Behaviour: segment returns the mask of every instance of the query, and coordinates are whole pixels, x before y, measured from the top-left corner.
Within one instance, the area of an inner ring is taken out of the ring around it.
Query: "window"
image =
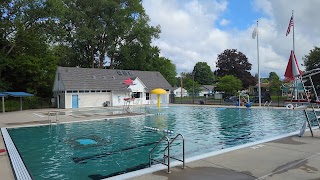
[[[132,95],[133,96],[131,97],[140,98],[140,96],[141,92],[133,92]]]
[[[150,98],[150,93],[146,93],[146,100],[149,100]]]
[[[101,92],[106,92],[106,90],[102,90]]]
[[[67,91],[67,93],[72,93],[72,91]]]
[[[84,90],[80,90],[79,93],[84,93]]]
[[[121,73],[123,72],[119,70],[117,71],[118,75],[124,75]]]
[[[128,71],[122,71],[123,76],[124,75],[128,75],[127,72]]]

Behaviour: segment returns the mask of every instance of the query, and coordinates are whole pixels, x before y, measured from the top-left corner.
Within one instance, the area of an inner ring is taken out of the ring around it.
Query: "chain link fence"
[[[51,102],[51,98],[30,97],[29,97],[23,97],[22,100],[22,110],[32,109],[36,109],[49,108],[53,107],[52,103]],[[9,97],[5,97],[5,102],[4,100],[5,108],[5,112],[18,111],[20,111],[21,106],[20,99],[19,97],[13,97],[7,96]],[[0,113],[2,113],[2,101],[0,104]]]

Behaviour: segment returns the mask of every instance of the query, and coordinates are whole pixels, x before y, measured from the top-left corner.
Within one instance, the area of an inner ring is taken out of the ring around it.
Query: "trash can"
[[[107,101],[103,103],[103,106],[106,107],[110,106],[110,101]]]

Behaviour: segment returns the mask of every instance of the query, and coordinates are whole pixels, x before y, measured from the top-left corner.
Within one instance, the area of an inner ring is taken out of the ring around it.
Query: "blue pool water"
[[[149,162],[149,152],[161,138],[166,133],[171,139],[178,133],[184,134],[186,146],[186,158],[231,147],[274,137],[296,131],[300,129],[305,119],[302,111],[261,109],[216,108],[208,107],[180,107],[175,106],[168,108],[161,108],[161,115],[135,117],[97,121],[91,121],[75,123],[60,124],[56,126],[45,126],[14,128],[8,130],[26,165],[35,179],[72,179],[76,180],[85,179],[99,179],[147,167]],[[176,157],[181,158],[181,141],[177,140],[172,145],[171,154]],[[163,157],[163,149],[166,144],[162,144],[155,152],[153,156],[159,159]],[[148,113],[156,114],[158,110],[154,106],[146,109]],[[163,130],[173,131],[173,133],[167,133]],[[160,129],[158,131],[150,128]]]

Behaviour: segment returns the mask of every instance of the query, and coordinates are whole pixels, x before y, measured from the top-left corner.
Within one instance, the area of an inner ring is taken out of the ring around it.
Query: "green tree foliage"
[[[176,79],[177,72],[176,74],[176,67],[169,59],[162,57],[160,57],[155,61],[159,64],[157,64],[150,70],[155,70],[160,72],[173,87],[177,82]]]
[[[67,32],[66,40],[77,53],[78,61],[82,61],[81,66],[88,67],[98,67],[103,68],[105,65],[106,56],[110,59],[110,68],[125,68],[128,60],[132,61],[136,64],[140,64],[143,68],[145,64],[146,58],[151,58],[148,51],[152,49],[150,45],[152,38],[157,38],[160,31],[160,27],[153,27],[148,25],[149,19],[142,6],[141,0],[93,0],[95,1],[80,0],[76,1],[72,0],[63,0],[65,7],[67,7],[62,19],[63,26]]]
[[[318,47],[314,47],[314,49],[310,50],[309,54],[305,55],[303,59],[304,63],[305,68],[306,66],[306,71],[309,71],[313,69],[320,68],[320,48]],[[315,86],[318,85],[320,85],[320,76],[316,75],[318,76],[313,76],[312,79]]]
[[[226,94],[230,95],[234,95],[236,94],[238,90],[240,90],[242,86],[242,82],[239,79],[232,75],[227,75],[220,78],[219,79],[217,84],[216,85],[216,90],[220,91],[224,91]]]
[[[275,94],[275,95],[279,93],[281,85],[282,85],[282,81],[281,83],[279,76],[274,72],[270,72],[269,75],[270,91],[271,94]]]
[[[10,0],[8,1],[0,1],[0,90],[15,91],[27,91],[42,96],[50,96],[57,64],[63,66],[97,67],[104,68],[107,60],[110,60],[110,68],[155,71],[160,71],[171,84],[175,84],[176,67],[169,59],[159,56],[160,52],[159,48],[155,46],[151,46],[152,39],[159,37],[160,30],[160,26],[154,27],[149,25],[149,18],[143,9],[141,0],[93,0],[91,1],[81,0]]]
[[[32,1],[34,0],[17,1],[11,0],[13,1],[5,1],[0,4],[0,10],[1,14],[0,19],[0,62],[0,81],[1,79],[0,88],[2,90],[15,91],[27,91],[35,94],[41,96],[48,93],[51,94],[51,90],[53,79],[52,73],[54,74],[56,67],[56,58],[52,56],[49,48],[48,41],[54,37],[51,30],[54,29],[54,22],[53,18],[48,18],[49,10],[45,5],[46,1]]]
[[[188,93],[192,95],[193,90],[193,86],[195,90],[195,94],[199,93],[200,92],[200,88],[201,86],[198,82],[194,81],[193,76],[193,74],[189,72],[182,72],[179,77],[175,78],[178,80],[176,80],[177,82],[176,86],[181,87],[181,84],[182,86],[182,87],[186,89],[188,92]],[[181,83],[181,75],[182,76],[182,85]]]
[[[206,85],[210,85],[214,83],[214,75],[212,71],[211,70],[210,66],[205,62],[197,62],[193,70],[194,76],[195,82],[196,80],[199,84]]]
[[[243,85],[243,88],[247,88],[252,85],[254,85],[258,82],[256,80],[250,73],[251,68],[252,64],[248,62],[248,58],[243,53],[239,51],[239,52],[235,49],[227,49],[222,53],[218,55],[218,61],[216,66],[218,67],[217,74],[220,78],[226,75],[232,75],[240,79]]]

